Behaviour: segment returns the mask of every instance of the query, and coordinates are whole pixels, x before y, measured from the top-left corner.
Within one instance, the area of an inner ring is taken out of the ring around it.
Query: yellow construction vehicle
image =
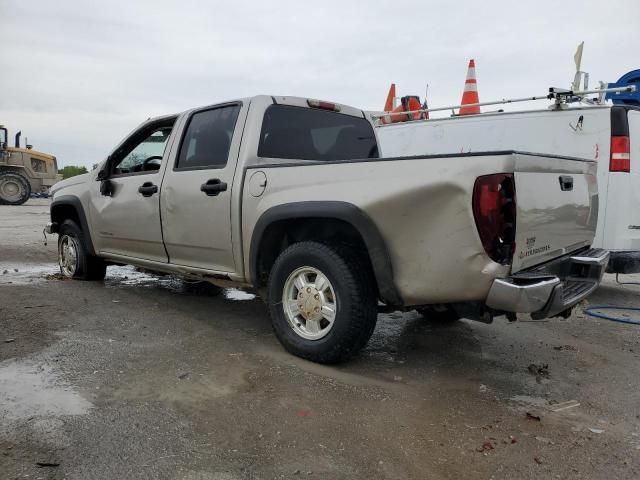
[[[4,134],[0,139],[0,204],[11,205],[21,205],[29,199],[32,193],[47,193],[50,187],[62,177],[58,173],[58,169],[55,156],[33,150],[32,145],[26,144],[24,149],[20,147],[20,131],[15,136],[15,147],[8,146],[8,129],[0,124],[0,135]]]

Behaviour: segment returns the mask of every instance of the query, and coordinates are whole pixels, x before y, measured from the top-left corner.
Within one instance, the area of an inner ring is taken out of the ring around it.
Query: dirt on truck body
[[[0,125],[0,143],[0,204],[15,205],[20,205],[26,202],[32,193],[47,193],[50,187],[62,178],[58,174],[57,162],[55,156],[33,150],[31,145],[26,145],[24,149],[20,147],[20,141],[21,131],[16,134],[14,147],[8,147],[8,130]]]

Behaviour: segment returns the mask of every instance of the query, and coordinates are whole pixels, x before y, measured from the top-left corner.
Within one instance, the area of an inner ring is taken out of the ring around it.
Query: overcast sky
[[[115,145],[144,118],[256,94],[294,95],[332,100],[366,109],[382,109],[390,82],[396,82],[399,95],[423,94],[428,82],[431,107],[459,103],[469,58],[475,58],[480,101],[544,94],[549,86],[568,87],[574,74],[573,55],[579,42],[584,40],[583,70],[590,71],[592,85],[598,80],[615,81],[625,72],[640,67],[640,0],[533,2],[480,0],[470,1],[264,1],[181,1],[0,0],[0,121],[9,127],[11,138],[19,128],[36,149],[57,155],[60,165],[90,165],[104,158]]]

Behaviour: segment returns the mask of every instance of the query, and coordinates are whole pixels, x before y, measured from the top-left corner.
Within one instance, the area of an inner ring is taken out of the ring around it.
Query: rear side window
[[[176,169],[212,168],[223,168],[227,163],[232,137],[240,108],[238,104],[194,113],[189,121],[185,135],[181,144],[177,162]]]
[[[282,105],[272,105],[265,111],[257,156],[271,158],[315,160],[334,160],[378,158],[378,151],[372,126],[366,119],[324,110]]]

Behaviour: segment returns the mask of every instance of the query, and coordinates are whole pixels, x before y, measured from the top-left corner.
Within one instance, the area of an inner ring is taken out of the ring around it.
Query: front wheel
[[[377,295],[370,267],[357,251],[335,247],[315,242],[300,242],[289,247],[279,255],[271,271],[268,284],[268,302],[275,335],[289,352],[312,361],[329,364],[345,361],[354,355],[367,343],[373,332],[377,318]]]
[[[58,246],[58,260],[61,272],[64,277],[85,280],[103,280],[106,274],[106,265],[104,261],[97,257],[90,255],[85,247],[83,232],[77,224],[71,220],[65,220],[62,224],[59,231]]]

